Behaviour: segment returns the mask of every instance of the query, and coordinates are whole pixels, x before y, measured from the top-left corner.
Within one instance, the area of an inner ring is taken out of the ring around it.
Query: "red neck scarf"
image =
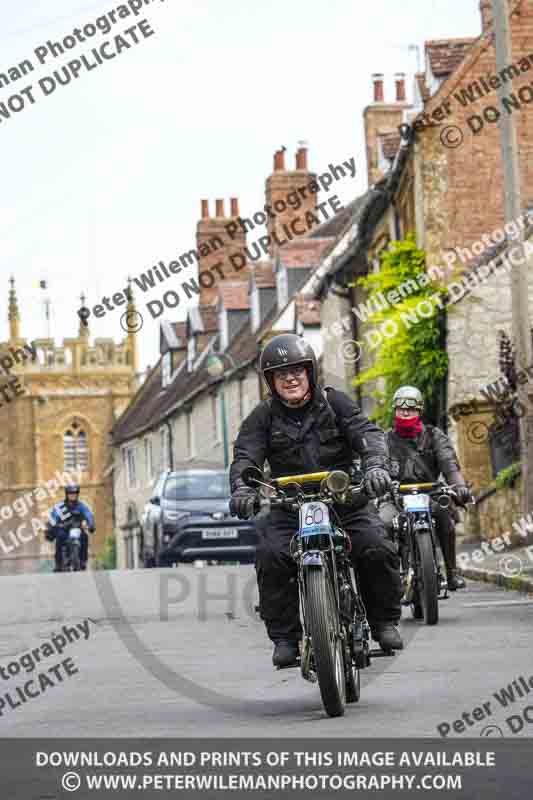
[[[394,430],[403,438],[415,438],[417,434],[421,432],[423,428],[422,421],[418,415],[411,418],[406,418],[395,416],[394,425]]]

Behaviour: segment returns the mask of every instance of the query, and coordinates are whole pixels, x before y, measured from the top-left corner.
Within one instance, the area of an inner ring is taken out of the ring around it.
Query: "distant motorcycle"
[[[290,552],[297,565],[297,570],[303,633],[301,658],[293,666],[300,666],[303,679],[314,683],[318,681],[323,705],[328,715],[334,717],[344,715],[345,704],[358,701],[360,696],[360,669],[370,666],[370,656],[392,656],[395,652],[369,648],[370,630],[358,587],[357,574],[352,579],[351,562],[351,540],[335,518],[334,503],[349,503],[361,497],[362,487],[352,485],[348,474],[340,470],[276,478],[266,485],[261,472],[257,467],[246,467],[242,474],[243,481],[252,488],[267,487],[270,496],[260,504],[299,513],[299,523],[291,543]]]
[[[61,527],[66,530],[68,534],[61,546],[60,567],[60,572],[77,571],[81,571],[81,560],[80,556],[81,550],[81,539],[82,531],[86,531],[88,526],[86,521],[82,515],[77,513],[72,513],[70,518],[63,523]]]
[[[447,583],[444,576],[443,561],[436,536],[434,519],[431,513],[431,500],[434,499],[443,508],[449,507],[451,500],[458,498],[453,488],[442,482],[403,484],[393,482],[390,494],[399,513],[393,522],[393,530],[397,536],[401,563],[401,571],[404,588],[403,605],[411,605],[413,617],[422,620],[428,625],[438,624],[439,615],[438,600],[447,598]]]

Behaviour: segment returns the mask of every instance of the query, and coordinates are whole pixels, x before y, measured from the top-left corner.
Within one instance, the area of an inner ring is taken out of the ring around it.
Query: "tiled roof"
[[[280,251],[280,258],[283,264],[287,268],[312,268],[318,265],[321,256],[326,247],[332,242],[332,237],[324,238],[313,238],[312,237],[295,240],[283,247]]]
[[[295,297],[297,319],[304,325],[320,325],[321,319],[320,314],[321,306],[318,300],[309,299],[300,294]]]
[[[274,288],[276,284],[274,272],[274,263],[269,260],[267,261],[257,262],[251,271],[254,275],[255,282],[258,288]]]
[[[187,400],[207,387],[217,382],[212,380],[208,374],[205,361],[193,372],[186,372],[186,362],[166,389],[161,389],[161,360],[154,368],[126,411],[112,429],[113,444],[117,445],[137,437],[160,425],[165,419],[177,411]],[[248,318],[233,339],[227,352],[232,358],[237,368],[247,366],[259,353],[258,341],[264,331],[268,329],[278,312],[275,306],[257,332],[252,332]]]
[[[432,40],[425,42],[426,55],[429,60],[432,73],[436,77],[443,77],[449,75],[462,61],[466,53],[472,45],[478,39],[474,38],[460,38],[456,39]]]
[[[219,285],[219,296],[225,310],[244,310],[249,308],[248,287],[248,280],[242,281],[225,281]]]

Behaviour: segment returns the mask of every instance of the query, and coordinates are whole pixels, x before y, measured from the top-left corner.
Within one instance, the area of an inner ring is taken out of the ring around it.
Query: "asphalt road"
[[[408,611],[401,624],[406,648],[393,658],[377,659],[362,674],[362,700],[348,707],[344,718],[330,719],[324,714],[317,686],[303,682],[297,669],[277,671],[271,665],[271,645],[253,608],[256,597],[253,567],[194,567],[176,569],[9,577],[1,578],[0,627],[0,737],[140,736],[377,737],[438,737],[437,725],[450,724],[450,736],[533,736],[533,599],[475,582],[440,604],[440,624],[430,628],[412,620]],[[501,690],[516,679],[517,683],[505,709]],[[39,661],[21,658],[38,648]],[[454,732],[452,725],[464,712],[467,716]],[[66,640],[64,625],[77,630]],[[41,685],[37,672],[48,676]],[[33,697],[24,694],[26,684]]]

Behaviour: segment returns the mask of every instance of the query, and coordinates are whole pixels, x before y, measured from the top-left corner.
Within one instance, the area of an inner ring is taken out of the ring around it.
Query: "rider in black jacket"
[[[423,423],[419,416],[423,409],[423,396],[417,388],[412,386],[402,386],[395,393],[393,399],[395,418],[393,429],[386,434],[386,441],[389,455],[389,469],[392,478],[403,483],[424,482],[435,482],[442,473],[449,484],[454,484],[460,504],[466,504],[471,497],[470,491],[461,472],[456,453],[448,436],[438,428]],[[456,572],[456,541],[454,520],[449,511],[432,502],[432,513],[436,520],[436,530],[446,566],[448,589],[453,590],[465,587],[465,580]],[[385,502],[380,505],[380,515],[388,530],[392,531],[392,519],[398,512],[393,503]]]
[[[348,471],[356,454],[362,458],[367,494],[383,495],[390,486],[383,432],[360,413],[359,409],[345,393],[331,389],[325,390],[317,384],[317,367],[315,355],[309,344],[296,334],[283,334],[273,338],[262,352],[260,368],[272,396],[259,404],[243,422],[234,447],[234,458],[230,472],[232,496],[230,510],[241,518],[253,517],[257,501],[257,492],[245,484],[241,477],[244,467],[255,466],[263,471],[265,459],[269,463],[272,477],[337,469]],[[361,498],[360,507],[336,504],[344,529],[351,535],[354,561],[357,566],[361,591],[373,637],[385,649],[401,649],[403,644],[396,626],[399,621],[401,592],[398,557],[376,511],[366,498]],[[256,563],[261,615],[270,638],[275,644],[273,663],[279,667],[294,663],[302,633],[299,615],[299,602],[295,563],[289,554],[289,544],[298,524],[298,515],[274,508],[259,529]]]

